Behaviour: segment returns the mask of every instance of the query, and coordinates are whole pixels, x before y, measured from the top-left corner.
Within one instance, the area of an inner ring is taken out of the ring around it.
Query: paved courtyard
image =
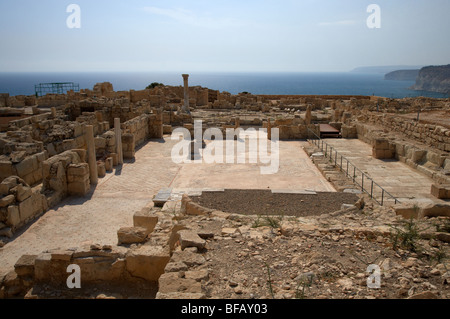
[[[56,207],[47,212],[26,229],[15,236],[13,240],[0,250],[0,272],[9,270],[23,254],[38,254],[46,250],[58,248],[67,249],[90,243],[109,244],[117,244],[117,231],[120,227],[133,225],[132,215],[149,203],[157,192],[162,188],[169,187],[181,189],[227,188],[242,189],[270,189],[334,191],[333,187],[325,180],[302,149],[303,142],[296,141],[280,142],[280,168],[276,175],[261,175],[257,164],[174,164],[171,159],[171,151],[176,142],[167,137],[164,141],[150,141],[137,151],[135,160],[124,164],[122,168],[118,169],[99,180],[97,187],[85,198],[67,198]]]

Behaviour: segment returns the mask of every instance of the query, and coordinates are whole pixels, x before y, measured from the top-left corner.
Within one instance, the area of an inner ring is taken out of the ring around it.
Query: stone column
[[[312,116],[312,109],[311,105],[308,105],[307,108],[305,118],[305,123],[306,125],[310,125],[311,124]]]
[[[118,155],[118,159],[119,165],[123,164],[124,163],[123,156],[122,139],[121,126],[120,122],[120,118],[115,118],[114,121],[114,130],[116,138],[116,152]]]
[[[94,135],[93,126],[91,125],[87,125],[86,128],[85,133],[85,137],[87,146],[88,160],[90,176],[90,180],[91,184],[95,184],[94,185],[98,183],[98,177],[97,164],[95,148]]]
[[[182,109],[183,112],[185,113],[189,113],[189,86],[188,82],[189,74],[184,74],[182,75],[184,82],[184,105]]]
[[[55,107],[51,107],[51,113],[53,118],[56,118],[57,116],[57,111]]]

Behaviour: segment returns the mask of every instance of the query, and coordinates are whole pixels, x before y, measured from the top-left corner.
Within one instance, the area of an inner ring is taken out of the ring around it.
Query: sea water
[[[392,81],[384,80],[384,76],[379,74],[334,73],[199,73],[191,72],[188,85],[205,87],[211,89],[229,92],[233,94],[248,92],[254,94],[289,95],[372,95],[393,98],[398,98],[422,96],[442,98],[448,97],[444,94],[421,91],[415,91],[408,89],[415,83],[411,81]],[[128,73],[123,72],[119,73],[0,73],[0,93],[8,93],[12,95],[35,95],[35,85],[40,83],[69,82],[77,83],[81,89],[92,89],[95,84],[101,82],[112,82],[115,91],[142,90],[148,85],[154,82],[162,83],[166,85],[177,86],[183,85],[182,73],[154,73],[150,72]]]

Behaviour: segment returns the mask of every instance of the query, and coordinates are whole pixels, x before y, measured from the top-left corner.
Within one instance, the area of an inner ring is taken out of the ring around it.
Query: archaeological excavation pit
[[[220,210],[230,213],[248,215],[268,215],[291,216],[299,217],[314,216],[330,213],[340,210],[343,204],[354,205],[358,200],[358,196],[351,193],[325,192],[273,192],[270,190],[228,190],[221,191],[202,192],[201,196],[191,197],[192,201],[204,207],[211,209]]]

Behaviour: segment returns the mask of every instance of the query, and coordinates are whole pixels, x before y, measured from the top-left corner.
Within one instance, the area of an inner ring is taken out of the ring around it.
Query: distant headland
[[[415,81],[418,75],[420,70],[418,69],[416,70],[399,70],[388,73],[384,76],[385,80],[405,81]]]
[[[423,66],[398,65],[394,65],[392,66],[368,66],[358,67],[349,72],[353,73],[357,73],[376,74],[380,74],[384,75],[391,72],[399,70],[418,70],[422,68]]]
[[[449,65],[435,66],[430,66],[422,68],[419,73],[417,77],[415,85],[411,87],[411,89],[421,91],[437,92],[439,93],[450,94],[450,63]]]

